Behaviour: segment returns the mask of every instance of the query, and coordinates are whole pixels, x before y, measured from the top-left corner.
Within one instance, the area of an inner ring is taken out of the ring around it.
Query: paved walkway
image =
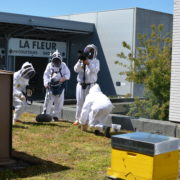
[[[115,124],[121,124],[122,128],[121,127],[122,130],[133,131],[138,131],[154,133],[159,134],[176,137],[180,137],[180,125],[179,123],[175,123],[168,121],[155,120],[142,118],[135,119],[131,117],[123,115],[127,111],[127,107],[130,102],[115,102],[117,103],[112,103],[116,106],[115,107],[112,114],[109,115],[110,120]],[[66,101],[64,107],[63,106],[62,116],[63,120],[68,121],[74,122],[75,118],[75,111],[76,109],[75,100],[69,100],[71,101]],[[33,105],[29,106],[28,111],[32,113],[39,114],[42,112],[42,108],[43,104],[39,102],[34,102]]]

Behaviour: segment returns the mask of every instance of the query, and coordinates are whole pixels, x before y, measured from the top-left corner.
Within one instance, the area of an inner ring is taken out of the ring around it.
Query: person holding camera
[[[74,71],[79,74],[77,76],[76,96],[76,113],[74,125],[79,125],[79,120],[83,104],[85,100],[86,95],[89,93],[89,89],[96,83],[98,77],[98,73],[100,69],[100,65],[99,60],[95,57],[97,57],[97,48],[94,44],[90,44],[85,47],[83,52],[81,52],[79,51],[80,56],[79,54],[78,60],[74,67]]]
[[[28,104],[27,101],[27,96],[29,93],[30,89],[28,88],[29,84],[29,80],[34,77],[35,73],[35,72],[34,68],[32,64],[28,62],[25,62],[22,66],[20,70],[14,73],[13,78],[13,105],[14,109],[13,120],[13,124],[17,123],[15,122],[20,122],[19,118],[21,114],[25,111]]]
[[[55,122],[59,120],[59,114],[61,114],[64,102],[64,94],[65,82],[70,79],[70,71],[66,64],[63,62],[62,61],[62,57],[60,53],[59,53],[57,49],[52,55],[51,61],[47,66],[43,76],[44,84],[45,89],[46,87],[46,94],[44,103],[43,108],[43,113],[46,114],[51,115]],[[52,107],[54,103],[54,107],[53,109]]]

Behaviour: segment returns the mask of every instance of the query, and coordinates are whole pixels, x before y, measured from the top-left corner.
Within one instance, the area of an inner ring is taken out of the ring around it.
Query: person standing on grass
[[[89,89],[96,83],[98,76],[97,76],[100,69],[100,65],[99,60],[95,57],[97,57],[97,47],[93,44],[88,44],[84,49],[82,57],[81,55],[80,55],[78,60],[74,67],[74,71],[79,74],[77,76],[76,96],[76,102],[77,100],[76,107],[76,112],[74,125],[78,125],[82,107],[85,100],[86,95],[89,93]]]
[[[79,121],[81,125],[81,129],[84,131],[86,131],[88,126],[91,128],[95,129],[95,132],[96,134],[101,132],[105,133],[106,138],[107,137],[110,137],[110,132],[111,122],[108,118],[108,116],[112,110],[113,108],[113,106],[109,98],[104,94],[102,92],[98,84],[95,84],[94,86],[90,88],[89,93],[86,97],[84,102],[79,120]]]
[[[29,80],[34,77],[35,73],[35,71],[31,63],[27,62],[25,62],[22,66],[20,70],[14,73],[13,80],[13,103],[14,109],[13,120],[13,124],[17,123],[15,122],[20,122],[19,118],[20,116],[25,110],[27,106],[26,96],[28,92],[27,93],[28,89],[27,88],[29,84]]]
[[[57,49],[52,55],[52,56],[50,64],[49,62],[44,73],[43,79],[44,81],[44,86],[46,89],[46,94],[44,103],[43,108],[43,112],[52,116],[54,121],[59,121],[59,114],[61,114],[64,102],[64,96],[65,82],[70,79],[70,71],[66,64],[63,62],[62,61],[62,57],[60,53],[59,53]],[[55,106],[52,108],[53,104]]]

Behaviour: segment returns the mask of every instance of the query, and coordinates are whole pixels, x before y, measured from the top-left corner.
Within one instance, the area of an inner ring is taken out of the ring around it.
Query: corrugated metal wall
[[[170,109],[169,120],[172,121],[176,121],[180,122],[180,0],[174,0],[174,10],[173,29],[173,43],[172,56],[171,75],[171,82],[170,99]]]

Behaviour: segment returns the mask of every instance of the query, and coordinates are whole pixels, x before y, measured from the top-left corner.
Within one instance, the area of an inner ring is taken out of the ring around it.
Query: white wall
[[[134,24],[135,17],[134,19],[135,13],[135,8],[132,8],[128,9],[124,9],[98,12],[88,13],[79,14],[64,16],[54,17],[57,18],[85,22],[94,23],[96,27],[99,38],[107,63],[109,70],[111,74],[115,89],[117,94],[122,95],[124,95],[128,93],[133,94],[133,90],[132,83],[130,83],[125,80],[125,76],[120,76],[118,73],[124,69],[120,66],[115,64],[114,62],[119,59],[117,56],[118,52],[119,54],[122,50],[124,51],[121,46],[122,41],[126,41],[128,43],[134,48],[134,36],[135,30],[134,31],[135,22]],[[116,82],[121,82],[122,86],[116,86]]]
[[[171,82],[170,99],[170,109],[169,120],[172,121],[176,121],[180,122],[180,0],[174,0],[174,9],[173,28],[173,43],[172,56],[171,75]]]
[[[122,41],[126,41],[131,47],[134,52],[137,41],[137,34],[140,33],[146,34],[150,34],[151,30],[151,25],[154,24],[158,25],[159,24],[165,24],[165,29],[168,33],[172,28],[172,15],[155,11],[145,9],[137,8],[130,8],[128,9],[123,9],[107,11],[96,12],[90,13],[77,14],[64,16],[54,17],[57,18],[85,22],[94,23],[98,34],[99,38],[105,57],[112,79],[115,88],[116,94],[121,95],[125,95],[129,93],[135,96],[143,96],[143,86],[131,83],[125,80],[125,76],[119,75],[119,72],[124,71],[123,67],[119,66],[114,63],[116,60],[121,60],[117,56],[118,53],[123,52],[128,53],[121,45]],[[121,86],[116,86],[116,82],[121,82]],[[121,61],[124,62],[123,58]]]

